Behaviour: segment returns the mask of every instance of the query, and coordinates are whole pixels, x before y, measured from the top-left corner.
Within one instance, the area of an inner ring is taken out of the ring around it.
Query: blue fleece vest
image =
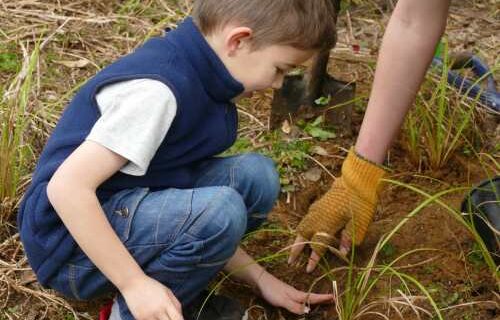
[[[72,254],[77,245],[48,201],[46,187],[53,174],[64,160],[83,142],[100,116],[95,96],[104,86],[121,81],[142,78],[156,79],[166,84],[174,93],[177,103],[177,113],[166,136],[152,160],[145,176],[133,176],[118,172],[99,187],[97,194],[101,203],[120,190],[138,187],[148,187],[153,189],[193,187],[193,169],[199,161],[221,153],[235,142],[237,129],[237,111],[231,100],[243,91],[243,86],[232,77],[219,58],[206,41],[192,20],[188,18],[173,31],[168,32],[166,36],[150,39],[143,46],[104,69],[86,83],[76,95],[64,112],[41,154],[30,185],[20,206],[18,217],[18,226],[27,257],[41,284],[45,286]],[[145,104],[143,112],[148,112]]]

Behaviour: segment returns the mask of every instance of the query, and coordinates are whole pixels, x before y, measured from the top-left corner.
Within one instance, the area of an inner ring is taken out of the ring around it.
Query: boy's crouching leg
[[[200,175],[196,182],[196,187],[221,186],[227,186],[236,190],[241,196],[246,206],[248,215],[247,232],[254,230],[264,221],[274,205],[279,195],[280,189],[279,173],[278,175],[274,161],[269,158],[257,153],[248,153],[244,154],[220,158],[214,158],[204,162],[199,166],[198,171]]]
[[[184,307],[194,300],[207,286],[210,282],[234,254],[244,234],[246,227],[246,207],[240,194],[230,187],[208,187],[193,189],[190,205],[186,207],[185,217],[174,233],[164,233],[174,241],[143,265],[144,270],[148,275],[169,287]],[[122,296],[118,295],[117,302],[121,319],[133,319]],[[167,224],[176,218],[164,216],[158,220],[158,226]],[[170,197],[173,206],[175,202],[175,197]]]
[[[235,252],[246,229],[246,207],[240,194],[230,187],[210,187],[205,188],[194,189],[190,216],[182,226],[173,244],[163,251],[158,261],[167,277],[171,279],[171,274],[175,274],[177,286],[171,288],[183,305],[189,304],[207,285],[212,278],[220,271]]]
[[[149,193],[145,190],[132,190],[118,194],[109,201],[110,205],[103,206],[113,228],[129,251],[147,275],[169,287],[184,306],[193,300],[208,284],[234,254],[247,226],[247,210],[242,197],[235,189],[223,186],[216,186],[191,189],[168,189]],[[56,290],[71,298],[86,300],[116,290],[113,286],[80,249],[78,254],[68,263],[51,285]],[[121,294],[117,298],[121,319],[133,319]],[[114,213],[125,207],[129,208],[127,217]]]
[[[267,216],[275,204],[280,192],[280,184],[279,175],[277,171],[275,163],[272,159],[256,153],[249,153],[238,156],[238,161],[233,170],[233,180],[234,188],[240,191],[244,199],[248,209],[248,221],[247,232],[255,230],[266,220]]]

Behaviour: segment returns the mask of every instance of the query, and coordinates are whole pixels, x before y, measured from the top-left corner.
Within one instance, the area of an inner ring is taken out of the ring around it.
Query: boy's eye
[[[276,73],[280,74],[284,74],[286,72],[284,70],[278,67],[276,67]]]

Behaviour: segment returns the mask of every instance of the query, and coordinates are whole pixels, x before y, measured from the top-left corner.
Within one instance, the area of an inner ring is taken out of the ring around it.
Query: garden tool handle
[[[448,71],[447,80],[449,84],[459,89],[460,93],[467,94],[470,98],[475,99],[477,98],[481,103],[498,112],[500,111],[500,93],[497,92],[495,81],[487,65],[476,56],[470,53],[462,53],[450,55],[451,60],[454,60]],[[477,82],[460,76],[454,69],[459,69],[462,68],[470,68],[479,79],[484,77],[487,82],[487,88],[483,89]],[[441,58],[435,57],[432,64],[438,67],[442,67],[444,62]]]

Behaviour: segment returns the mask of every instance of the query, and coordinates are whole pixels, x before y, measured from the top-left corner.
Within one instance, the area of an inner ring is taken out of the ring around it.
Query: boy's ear
[[[234,56],[238,50],[242,49],[246,46],[250,46],[250,43],[252,39],[253,32],[251,28],[245,27],[235,27],[230,30],[227,35],[225,39],[225,46],[229,56]]]

